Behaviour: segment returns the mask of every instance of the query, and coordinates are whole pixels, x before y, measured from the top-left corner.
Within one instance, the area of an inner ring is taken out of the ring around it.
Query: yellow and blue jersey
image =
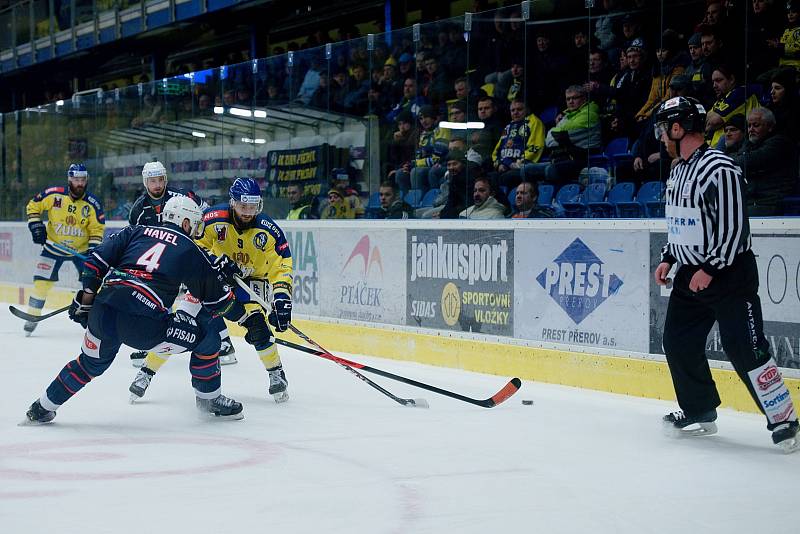
[[[46,227],[48,241],[60,244],[84,253],[88,248],[96,246],[101,243],[104,233],[105,218],[101,202],[89,192],[85,192],[82,198],[74,199],[70,196],[68,186],[55,186],[46,189],[38,194],[29,201],[26,208],[28,223],[41,221],[45,211],[48,219]],[[60,257],[66,254],[45,245],[45,250]]]
[[[748,95],[745,86],[738,86],[732,90],[722,98],[716,101],[711,110],[719,115],[723,120],[726,125],[734,115],[741,114],[746,117],[752,109],[760,106],[757,97],[753,94]],[[724,134],[724,125],[711,133],[710,147],[716,146],[720,139]]]
[[[271,218],[263,214],[258,214],[250,227],[240,231],[235,227],[232,217],[232,209],[226,203],[210,208],[204,216],[204,233],[197,243],[216,256],[225,254],[238,264],[245,278],[270,282],[274,291],[283,290],[291,294],[293,262],[289,246],[284,233]]]

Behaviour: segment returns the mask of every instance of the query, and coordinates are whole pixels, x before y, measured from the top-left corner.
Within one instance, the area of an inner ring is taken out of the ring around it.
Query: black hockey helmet
[[[670,99],[663,103],[658,109],[655,116],[655,125],[654,132],[656,139],[660,139],[663,132],[669,130],[673,124],[677,122],[685,131],[690,132],[703,133],[705,129],[706,115],[706,111],[702,104],[694,98],[690,97],[679,96]]]

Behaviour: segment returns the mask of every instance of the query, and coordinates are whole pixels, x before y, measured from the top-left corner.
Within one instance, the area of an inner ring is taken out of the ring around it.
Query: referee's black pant
[[[723,348],[735,370],[747,387],[758,407],[764,412],[747,372],[765,364],[770,357],[769,344],[764,336],[761,304],[757,293],[759,284],[756,260],[751,250],[737,256],[732,265],[715,276],[707,288],[696,293],[689,290],[690,280],[700,266],[682,265],[676,274],[666,316],[663,343],[679,406],[687,414],[694,415],[714,409],[721,403],[709,366],[705,351],[707,337],[715,321],[719,323],[719,331]]]

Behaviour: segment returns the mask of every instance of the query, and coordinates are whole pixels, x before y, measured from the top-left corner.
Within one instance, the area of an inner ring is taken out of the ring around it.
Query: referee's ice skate
[[[717,426],[715,422],[717,418],[716,410],[710,410],[710,411],[694,415],[688,415],[681,411],[676,411],[666,415],[663,418],[663,422],[667,430],[671,435],[679,437],[688,436],[695,436],[712,435],[718,432]]]

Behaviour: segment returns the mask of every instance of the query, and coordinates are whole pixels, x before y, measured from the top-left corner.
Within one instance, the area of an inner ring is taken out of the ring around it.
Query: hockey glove
[[[290,296],[285,293],[275,293],[273,300],[273,310],[269,316],[269,322],[275,328],[277,332],[283,332],[287,330],[291,321],[292,301]]]
[[[68,313],[70,319],[79,324],[85,329],[87,326],[89,313],[93,305],[94,295],[90,293],[85,293],[84,290],[79,290],[76,294],[69,308]]]
[[[35,221],[28,224],[32,237],[33,243],[40,245],[44,245],[47,239],[46,230],[44,223],[40,221]]]
[[[247,330],[245,335],[245,339],[247,343],[252,345],[257,348],[264,347],[270,343],[271,337],[271,333],[262,313],[258,312],[250,313],[240,324]]]
[[[223,254],[215,259],[212,266],[226,279],[232,281],[235,276],[242,276],[242,272],[238,265],[229,257]]]

